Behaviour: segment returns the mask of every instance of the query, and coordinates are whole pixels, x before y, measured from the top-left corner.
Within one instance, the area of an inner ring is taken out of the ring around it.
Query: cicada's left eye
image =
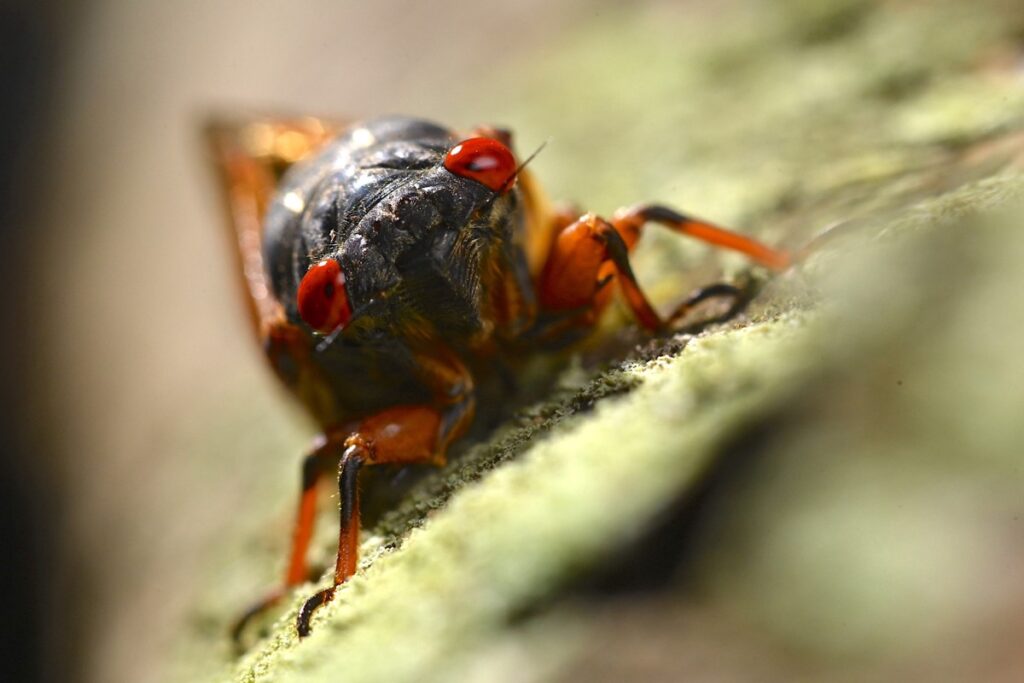
[[[479,137],[465,140],[451,149],[446,156],[444,163],[446,169],[456,175],[471,179],[484,185],[495,192],[504,192],[510,189],[514,183],[517,165],[514,155],[504,144],[491,138]]]
[[[351,309],[345,285],[345,278],[340,266],[334,259],[325,259],[310,268],[301,280],[297,296],[297,304],[300,317],[312,328],[320,333],[327,334],[348,324],[351,318]]]

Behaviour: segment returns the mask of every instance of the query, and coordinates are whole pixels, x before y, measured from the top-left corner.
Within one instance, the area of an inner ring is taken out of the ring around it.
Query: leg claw
[[[241,639],[244,630],[251,620],[279,602],[286,592],[285,590],[278,589],[268,593],[262,598],[247,609],[234,623],[231,629],[230,636],[236,650],[241,653],[244,649]]]
[[[297,631],[300,638],[304,638],[310,634],[310,621],[315,611],[319,608],[333,599],[335,592],[335,588],[331,587],[320,591],[309,598],[303,605],[298,615],[296,625]]]

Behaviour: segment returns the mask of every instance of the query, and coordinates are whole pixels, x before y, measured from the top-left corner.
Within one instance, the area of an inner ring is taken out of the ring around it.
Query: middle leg
[[[343,443],[333,433],[321,436],[311,452],[304,458],[301,470],[301,491],[298,509],[292,532],[292,542],[285,574],[282,584],[268,592],[246,610],[236,621],[231,630],[231,636],[236,648],[241,648],[241,636],[247,625],[252,619],[280,601],[293,588],[310,579],[307,561],[307,555],[316,516],[317,485],[325,472],[333,469],[342,451]]]

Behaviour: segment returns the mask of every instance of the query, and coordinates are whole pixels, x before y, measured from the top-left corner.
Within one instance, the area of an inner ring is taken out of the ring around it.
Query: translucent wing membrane
[[[283,308],[272,294],[265,271],[261,248],[263,219],[280,178],[292,164],[310,155],[338,133],[342,124],[309,117],[291,119],[257,118],[245,120],[212,119],[205,128],[207,146],[212,155],[222,188],[227,215],[228,232],[246,293],[252,318],[260,337],[265,337],[271,325],[283,317]]]

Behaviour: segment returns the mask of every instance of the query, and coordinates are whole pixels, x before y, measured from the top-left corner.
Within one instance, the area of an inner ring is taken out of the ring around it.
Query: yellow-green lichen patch
[[[731,432],[795,390],[802,371],[799,348],[814,356],[813,328],[803,316],[792,316],[692,341],[680,357],[660,357],[626,370],[643,383],[624,397],[599,403],[589,417],[535,442],[522,456],[463,488],[424,528],[411,531],[398,553],[386,554],[340,591],[335,602],[314,619],[315,633],[298,647],[286,627],[269,646],[244,660],[238,680],[328,680],[343,671],[347,680],[420,680],[418,672],[438,670],[470,653],[515,614],[591,566],[617,544],[626,542],[637,530],[637,520],[653,517],[674,492],[695,479]],[[384,652],[379,643],[393,643]]]

